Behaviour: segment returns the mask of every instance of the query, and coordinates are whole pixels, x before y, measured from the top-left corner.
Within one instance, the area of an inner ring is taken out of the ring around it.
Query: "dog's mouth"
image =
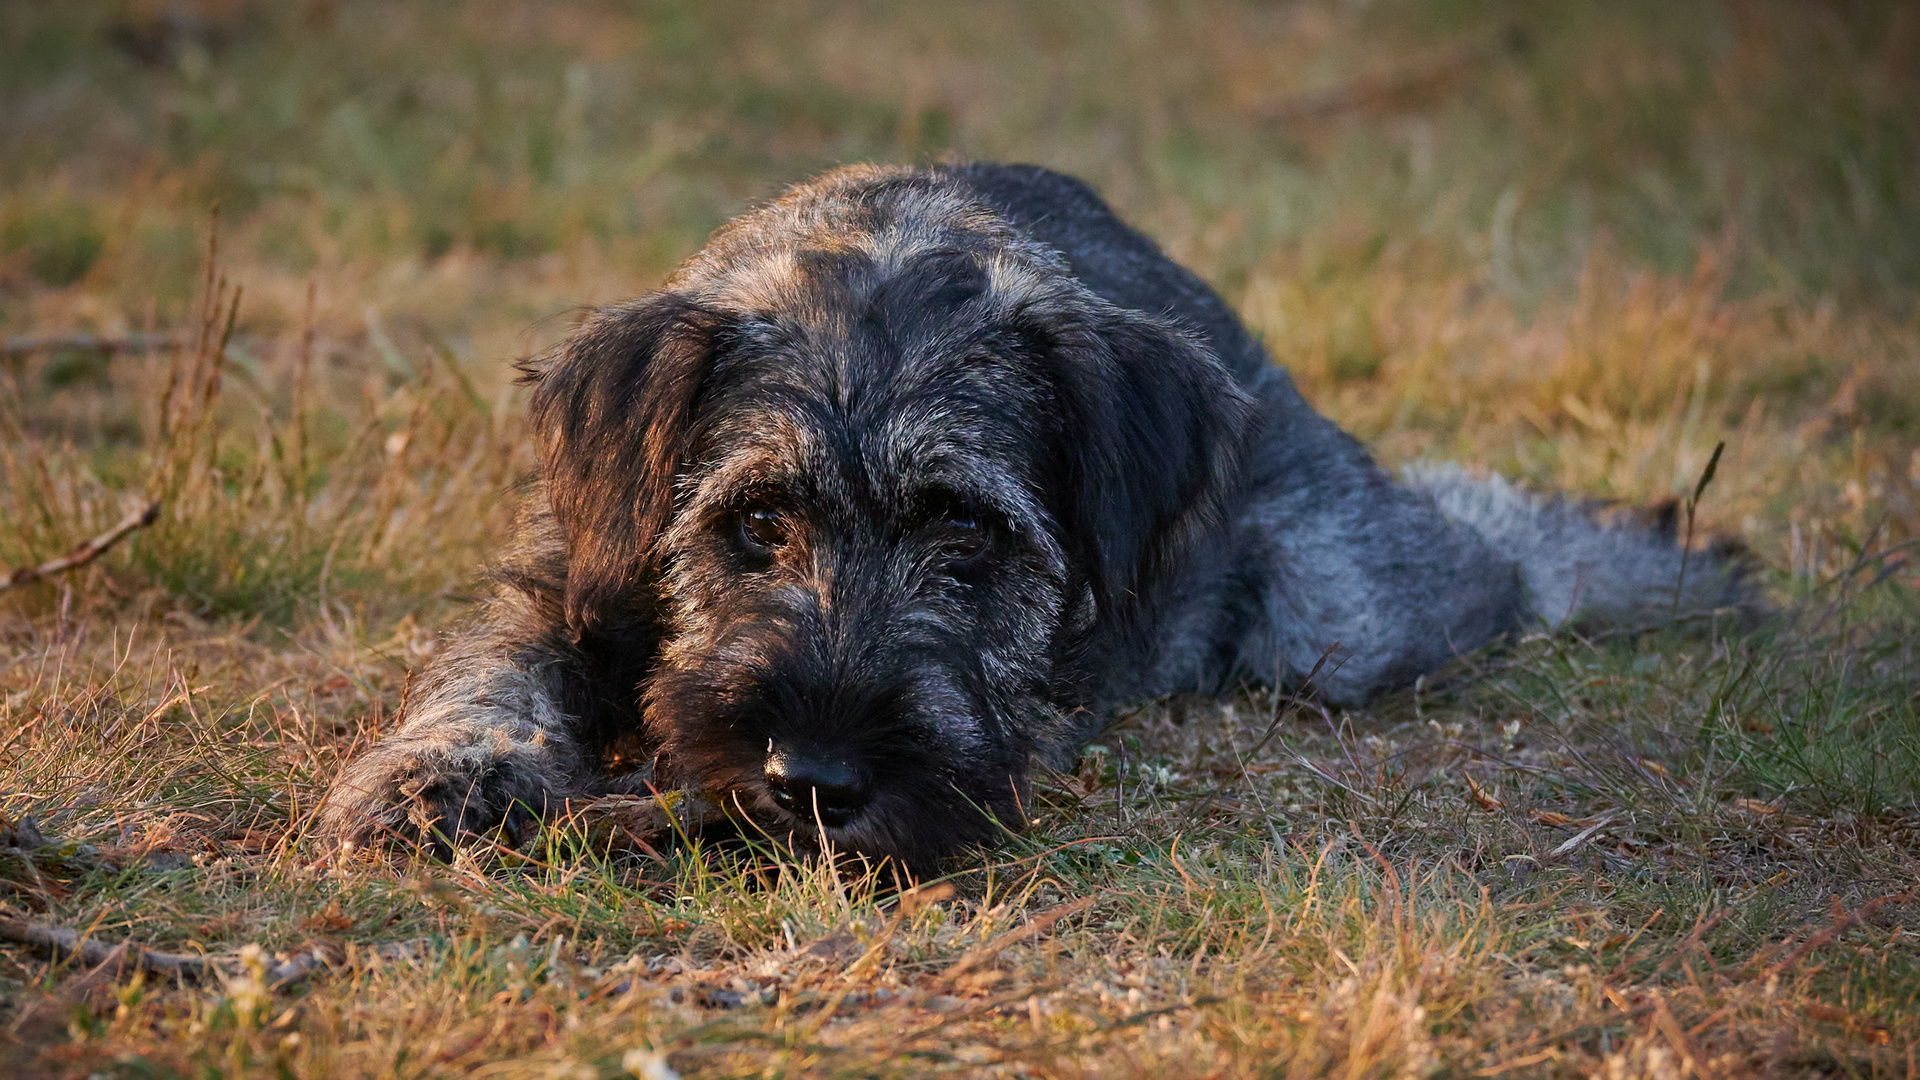
[[[848,828],[858,821],[861,815],[859,810],[813,806],[804,807],[791,805],[791,801],[776,797],[772,800],[781,809],[784,819],[805,826],[814,826],[823,833]]]
[[[698,769],[677,768],[676,755],[664,755],[663,781],[696,793],[745,836],[757,835],[778,843],[794,842],[809,848],[828,843],[843,849],[870,846],[887,830],[883,820],[898,798],[891,798],[864,773],[838,761],[808,763],[793,756],[775,753],[763,755],[734,755],[730,761],[718,755],[703,755]]]
[[[736,788],[726,794],[732,828],[741,838],[755,838],[797,853],[816,853],[831,850],[846,854],[885,857],[893,852],[885,838],[882,820],[877,813],[861,810],[830,813],[790,808],[775,799],[768,788]]]
[[[698,832],[706,839],[725,845],[737,841],[803,856],[831,852],[866,862],[894,860],[903,867],[922,868],[932,861],[975,844],[990,843],[1000,830],[1019,820],[1016,806],[989,805],[982,799],[957,794],[952,802],[925,802],[915,798],[915,790],[878,785],[865,805],[855,808],[816,809],[788,797],[779,800],[776,787],[738,776],[723,787],[702,786],[700,800],[712,812]]]

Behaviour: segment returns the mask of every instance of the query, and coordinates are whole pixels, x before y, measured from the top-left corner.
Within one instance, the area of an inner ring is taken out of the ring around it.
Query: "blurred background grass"
[[[0,333],[122,333],[190,327],[207,301],[206,238],[218,205],[223,270],[246,291],[228,348],[213,473],[231,488],[295,441],[316,455],[297,501],[359,505],[301,559],[279,540],[248,557],[307,567],[269,603],[216,566],[162,582],[205,611],[276,611],[325,591],[324,553],[414,597],[455,589],[500,521],[489,496],[521,471],[506,361],[555,340],[581,307],[649,289],[728,215],[836,162],[977,157],[1038,162],[1082,176],[1236,302],[1316,402],[1396,461],[1434,453],[1497,468],[1536,483],[1646,501],[1687,491],[1716,440],[1731,443],[1706,520],[1806,580],[1866,544],[1916,536],[1920,474],[1920,13],[1911,4],[1758,0],[1717,3],[1334,2],[1002,3],[398,3],[121,0],[6,6],[0,13]],[[85,468],[15,466],[7,482],[19,519],[0,542],[9,563],[43,555],[119,513],[118,492],[143,485],[168,361],[45,347],[7,356],[12,439]],[[418,492],[476,454],[493,463],[433,518],[371,526],[373,475]],[[231,531],[182,537],[143,577],[150,584],[192,551],[247,546]],[[313,334],[309,400],[295,402],[304,326]],[[412,440],[413,425],[439,409],[442,439]],[[72,512],[31,521],[60,487]],[[405,526],[375,558],[367,534]]]
[[[1038,161],[1085,176],[1151,228],[1173,234],[1231,290],[1280,250],[1322,265],[1377,259],[1388,245],[1422,244],[1448,267],[1500,261],[1492,283],[1525,302],[1571,285],[1598,235],[1612,235],[1630,261],[1684,274],[1704,244],[1736,243],[1729,284],[1739,294],[1774,288],[1909,309],[1920,265],[1920,126],[1912,121],[1920,75],[1920,19],[1908,4],[1852,2],[1618,3],[989,3],[926,7],[871,3],[251,3],[240,0],[11,4],[3,17],[5,237],[31,279],[57,288],[99,273],[117,278],[130,315],[156,287],[178,312],[206,204],[217,199],[246,230],[248,255],[292,274],[329,273],[360,259],[430,263],[456,253],[515,262],[592,246],[613,272],[655,278],[747,200],[838,161],[961,156]]]

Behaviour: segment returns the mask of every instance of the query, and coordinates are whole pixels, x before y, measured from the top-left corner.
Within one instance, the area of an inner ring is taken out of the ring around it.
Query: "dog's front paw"
[[[337,843],[356,845],[386,838],[419,845],[443,860],[451,860],[456,845],[502,832],[515,843],[535,828],[557,795],[562,771],[549,748],[514,741],[454,743],[436,739],[393,738],[380,743],[344,770],[320,808],[322,831]]]

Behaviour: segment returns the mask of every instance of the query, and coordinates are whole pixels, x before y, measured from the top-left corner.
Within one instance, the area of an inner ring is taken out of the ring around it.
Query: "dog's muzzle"
[[[818,820],[824,827],[840,827],[850,822],[871,799],[871,787],[861,770],[852,763],[824,754],[799,752],[787,747],[774,747],[769,753],[764,766],[764,773],[772,800],[785,811],[804,821]]]

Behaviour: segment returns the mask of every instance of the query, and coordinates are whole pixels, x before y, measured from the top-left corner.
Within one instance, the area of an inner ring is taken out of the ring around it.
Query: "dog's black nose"
[[[785,810],[804,820],[818,819],[826,827],[839,827],[850,821],[869,802],[870,790],[860,771],[852,764],[819,755],[797,753],[784,749],[774,749],[766,759],[765,774],[773,800]]]

